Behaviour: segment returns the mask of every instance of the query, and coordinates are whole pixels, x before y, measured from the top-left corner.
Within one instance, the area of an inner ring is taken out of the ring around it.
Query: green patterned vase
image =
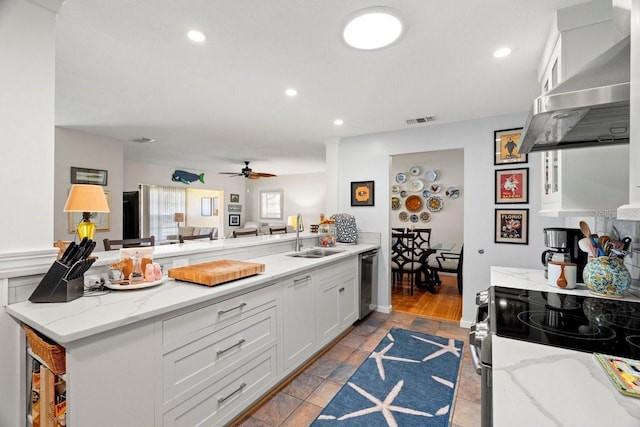
[[[629,287],[631,282],[631,277],[622,259],[615,257],[600,256],[602,257],[590,257],[583,271],[583,279],[587,287],[593,294],[610,297],[621,297]]]

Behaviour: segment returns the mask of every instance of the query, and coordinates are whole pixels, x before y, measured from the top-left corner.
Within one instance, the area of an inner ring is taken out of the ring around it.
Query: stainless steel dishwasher
[[[368,314],[373,311],[374,305],[373,303],[377,294],[378,280],[378,249],[361,253],[359,256],[359,273],[360,295],[360,301],[359,320],[363,319]]]

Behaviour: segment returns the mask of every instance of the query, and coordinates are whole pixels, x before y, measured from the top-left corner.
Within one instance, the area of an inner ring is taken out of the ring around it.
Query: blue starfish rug
[[[448,426],[455,388],[462,355],[463,343],[460,341],[396,328],[392,328],[375,349],[339,391],[312,424],[313,427],[336,426]]]

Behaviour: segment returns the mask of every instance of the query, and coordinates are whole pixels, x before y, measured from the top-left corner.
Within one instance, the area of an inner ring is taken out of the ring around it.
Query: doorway
[[[435,258],[441,252],[460,253],[464,240],[464,150],[461,148],[413,153],[391,156],[390,167],[391,202],[390,207],[390,229],[401,229],[410,232],[415,229],[431,229],[429,246],[436,250],[428,259],[428,265],[437,265]],[[462,296],[458,291],[456,274],[439,273],[441,284],[435,287],[435,291],[414,286],[412,296],[410,274],[403,274],[401,278],[392,273],[390,281],[391,291],[391,303],[394,310],[459,322],[462,316]],[[392,265],[389,271],[393,271]]]

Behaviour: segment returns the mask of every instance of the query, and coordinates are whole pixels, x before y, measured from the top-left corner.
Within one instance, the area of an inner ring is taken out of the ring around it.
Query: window
[[[149,186],[149,202],[148,207],[149,235],[155,236],[155,241],[162,241],[167,240],[167,236],[178,234],[177,225],[174,221],[174,212],[185,212],[186,202],[186,190],[182,188],[159,186]]]
[[[283,219],[283,191],[260,191],[260,219]]]

